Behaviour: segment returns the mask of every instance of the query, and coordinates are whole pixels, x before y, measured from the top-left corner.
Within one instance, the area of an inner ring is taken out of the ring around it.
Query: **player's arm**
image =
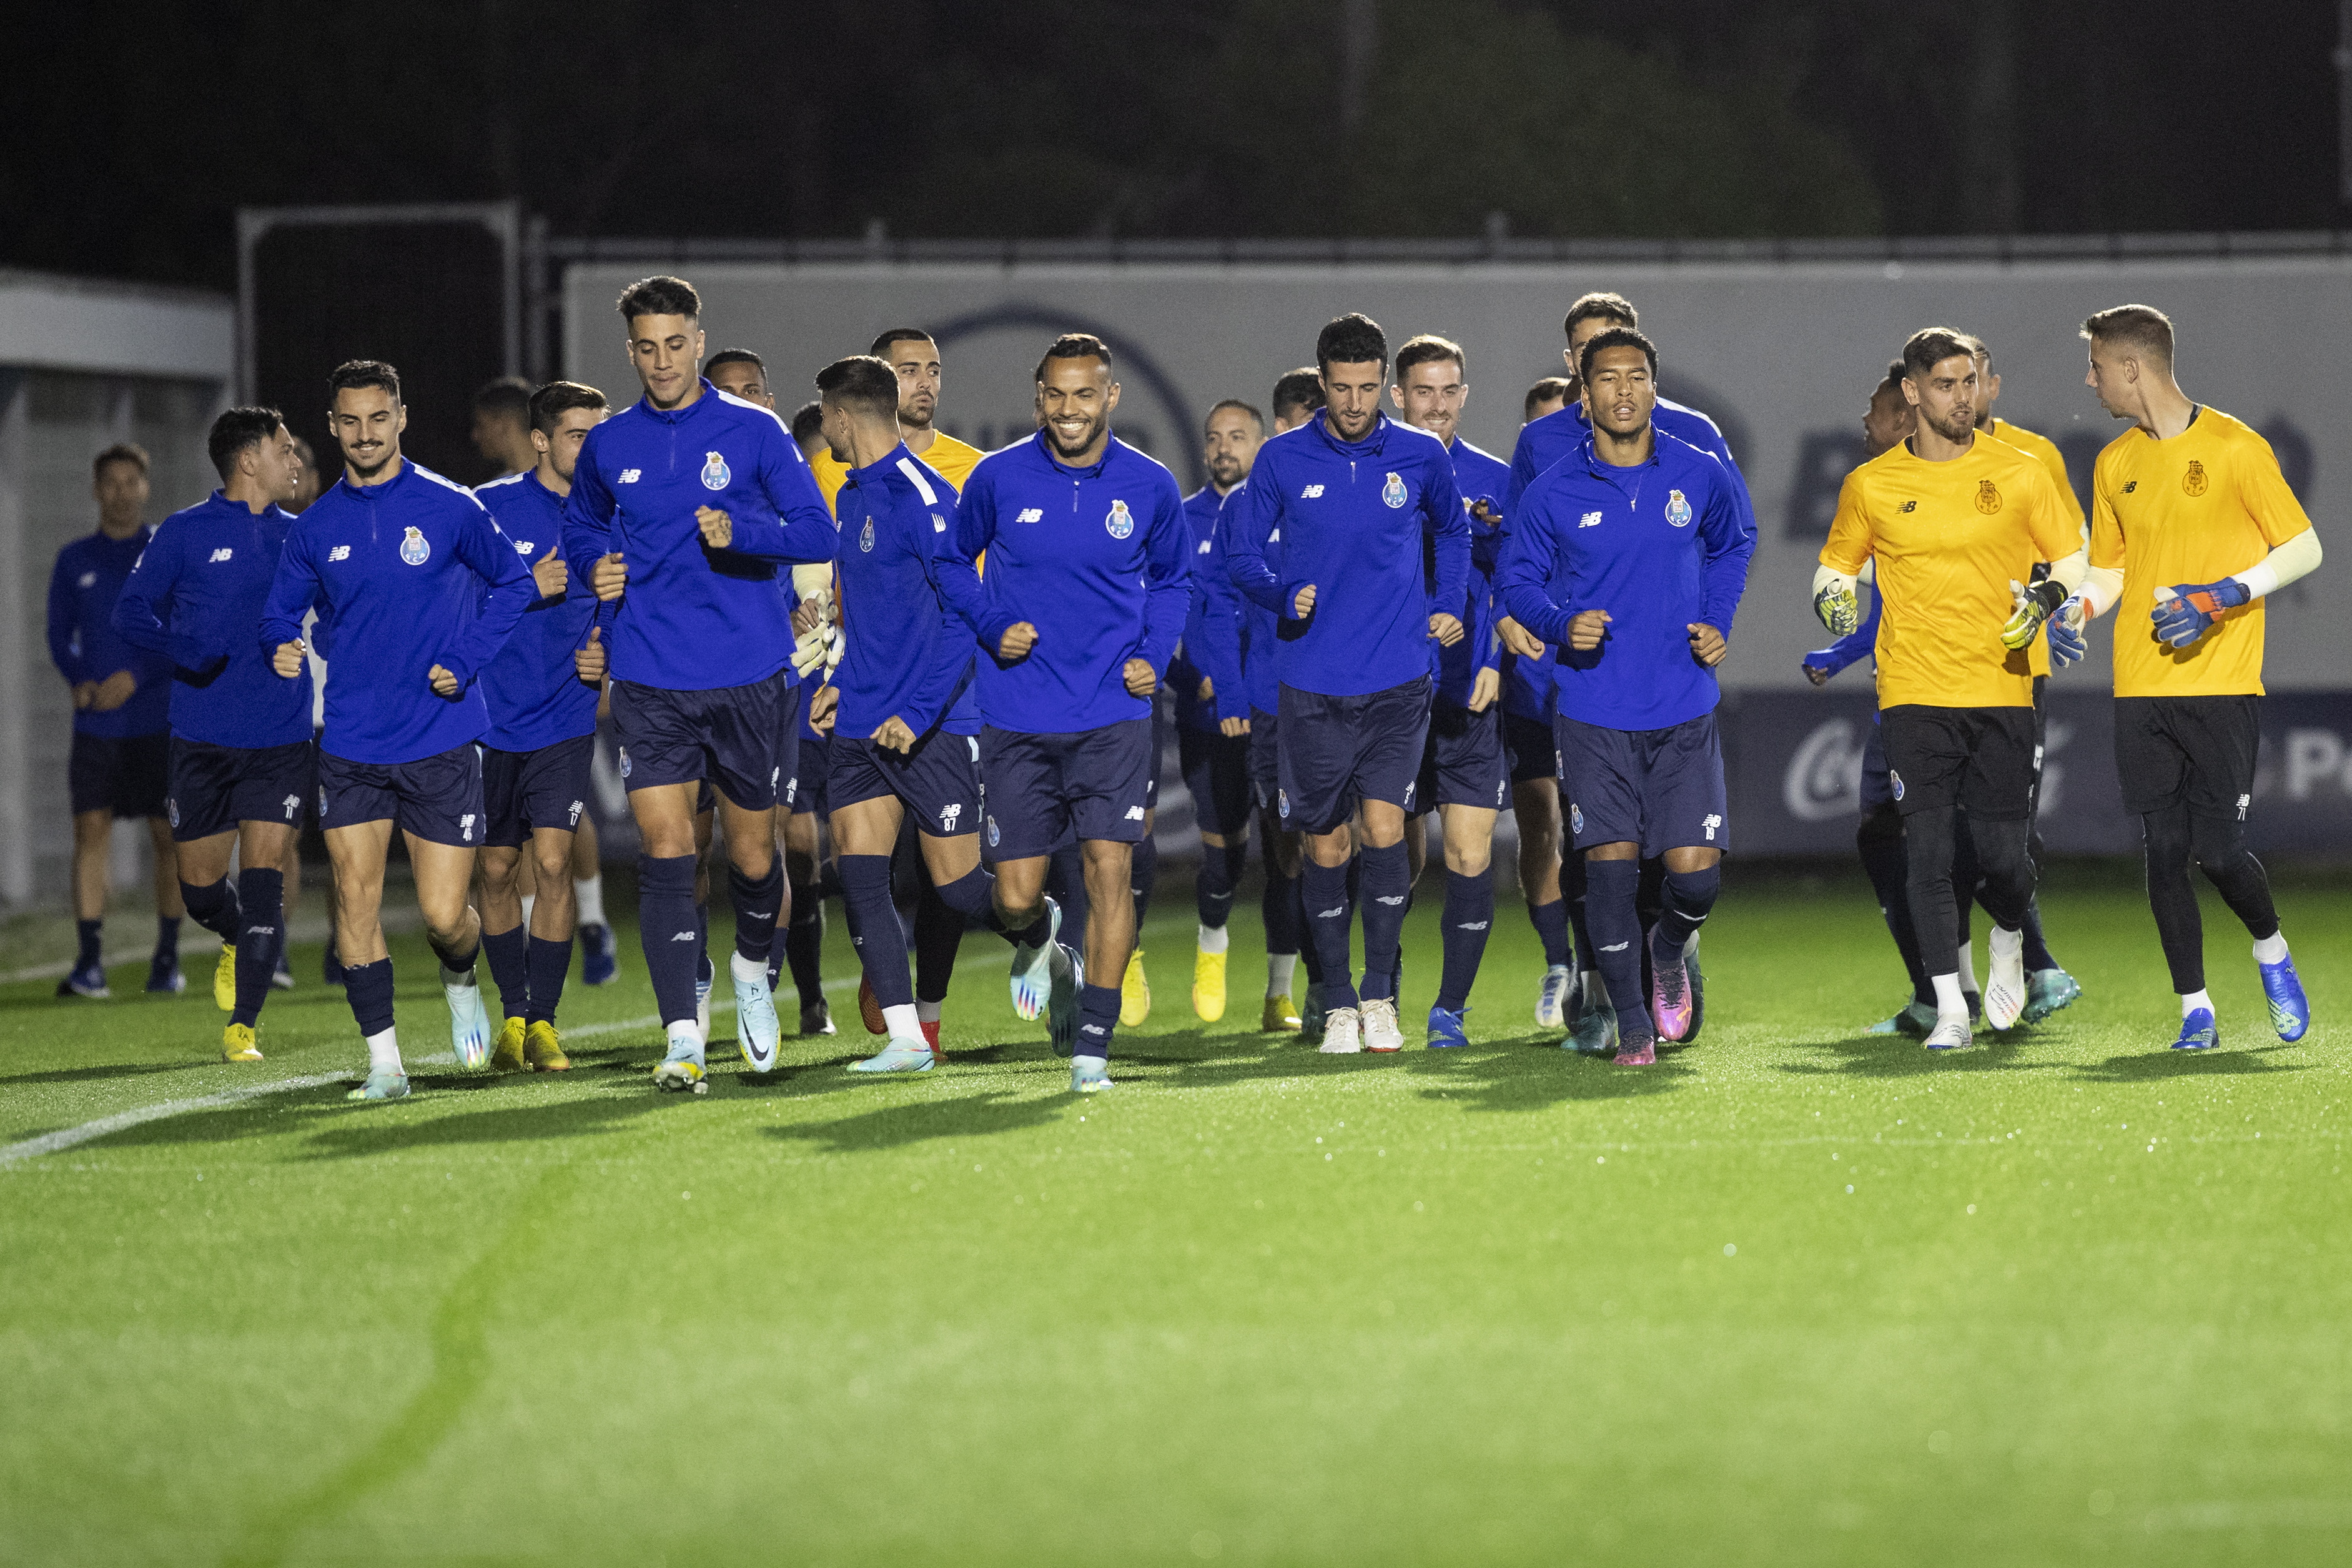
[[[1152,517],[1146,537],[1146,553],[1144,634],[1140,646],[1132,656],[1149,663],[1155,678],[1163,675],[1182,632],[1192,599],[1191,532],[1182,514],[1182,498],[1171,476],[1163,475],[1157,487]]]
[[[1748,580],[1757,543],[1744,486],[1727,464],[1723,474],[1716,477],[1698,523],[1703,550],[1701,624],[1713,629],[1719,640],[1727,640]]]
[[[2158,589],[2152,615],[2157,636],[2179,649],[2194,643],[2219,616],[2300,579],[2320,564],[2323,551],[2306,514],[2285,482],[2268,444],[2257,436],[2250,439],[2258,449],[2232,465],[2238,470],[2238,498],[2272,548],[2262,560],[2245,570],[2212,582],[2169,585]]]
[[[1535,421],[1522,426],[1515,441],[1507,482],[1502,502],[1502,510],[1507,520],[1505,526],[1507,532],[1509,519],[1517,517],[1526,490],[1538,476],[1534,446],[1528,434]]]
[[[612,523],[618,507],[596,462],[599,429],[589,431],[576,462],[572,486],[562,512],[560,544],[572,580],[585,587],[599,601],[593,622],[611,626],[626,578],[626,559],[614,557]]]
[[[79,688],[91,680],[76,643],[78,596],[62,551],[53,567],[47,604],[47,640],[52,661],[69,686]],[[77,692],[76,707],[87,706],[87,698]]]
[[[230,655],[226,645],[192,633],[173,633],[170,628],[173,596],[179,576],[181,531],[166,521],[142,554],[117,601],[112,619],[115,632],[132,645],[197,674],[215,672]]]
[[[2030,583],[2012,582],[2013,611],[2001,631],[2002,644],[2011,649],[2025,648],[2081,584],[2088,570],[2088,547],[2079,523],[2045,470],[2036,463],[2030,467],[2027,523],[2036,550],[2050,566],[2047,578]]]
[[[997,601],[998,596],[982,581],[977,564],[994,540],[997,518],[997,498],[993,480],[984,469],[975,469],[955,513],[946,538],[952,547],[936,558],[937,582],[942,595],[970,628],[982,648],[1002,661],[1006,633],[1023,622],[1017,612]]]
[[[1285,487],[1262,452],[1254,476],[1260,483],[1245,483],[1236,493],[1240,503],[1221,507],[1219,553],[1223,558],[1229,580],[1238,591],[1258,605],[1286,619],[1295,619],[1295,593],[1286,593],[1284,584],[1267,563],[1264,547],[1281,519]],[[1294,559],[1296,551],[1286,540],[1284,557],[1286,564]]]
[[[1874,535],[1867,511],[1861,470],[1857,469],[1844,480],[1829,537],[1822,551],[1812,586],[1812,603],[1816,615],[1833,635],[1843,637],[1854,632],[1862,622],[1856,591],[1861,572],[1874,552]]]
[[[1431,603],[1437,608],[1429,617],[1430,635],[1450,647],[1466,633],[1463,614],[1468,590],[1472,545],[1471,529],[1451,463],[1442,456],[1430,465],[1422,497],[1425,532],[1432,538],[1433,567]]]
[[[452,646],[439,653],[436,662],[455,675],[460,691],[498,652],[538,595],[536,581],[509,540],[487,511],[478,507],[457,529],[457,554],[484,581],[488,591],[478,612]]]
[[[1565,643],[1575,609],[1554,599],[1551,587],[1558,538],[1545,497],[1539,491],[1511,513],[1515,522],[1499,567],[1497,584],[1505,610],[1518,625],[1544,643]]]
[[[306,530],[298,524],[287,536],[265,604],[257,640],[263,656],[281,678],[295,679],[306,669],[303,655],[308,651],[300,631],[321,587],[308,548]]]
[[[933,523],[932,510],[910,496],[902,504],[904,520],[927,580],[933,589],[940,609],[942,632],[937,654],[896,714],[917,737],[928,732],[961,692],[972,663],[970,628],[961,614],[948,604],[942,587],[941,565],[956,552],[954,516],[960,503],[951,489],[940,500],[939,516],[945,528]]]
[[[1212,531],[1211,550],[1197,559],[1193,588],[1201,610],[1196,632],[1188,642],[1188,653],[1211,684],[1214,710],[1221,723],[1248,719],[1248,703],[1244,690],[1239,597],[1226,572],[1222,549],[1232,497],[1220,508]]]
[[[833,560],[839,541],[831,513],[801,451],[782,424],[771,418],[761,429],[757,471],[761,498],[766,503],[744,517],[730,513],[730,535],[724,549],[758,559],[798,564]]]

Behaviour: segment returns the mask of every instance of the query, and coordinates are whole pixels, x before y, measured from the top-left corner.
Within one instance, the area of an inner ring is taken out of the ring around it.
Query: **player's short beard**
[[[1941,439],[1955,444],[1966,444],[1974,434],[1973,408],[1956,408],[1941,419],[1923,402],[1916,411],[1921,421],[1930,426]]]
[[[1239,483],[1244,476],[1240,459],[1228,455],[1222,455],[1209,461],[1209,471],[1212,482],[1222,489],[1230,489]]]
[[[937,406],[935,402],[928,411],[920,410],[911,402],[902,404],[898,413],[898,423],[904,429],[919,431],[930,428],[936,416]]]
[[[1050,447],[1055,455],[1067,459],[1073,459],[1095,444],[1108,427],[1108,413],[1107,409],[1089,421],[1080,440],[1073,445],[1064,445],[1055,422],[1045,421],[1042,426]]]

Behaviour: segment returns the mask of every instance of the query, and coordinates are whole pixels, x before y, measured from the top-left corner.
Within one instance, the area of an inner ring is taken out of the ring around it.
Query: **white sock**
[[[1937,975],[1931,977],[1937,998],[1938,1020],[1953,1019],[1966,1020],[1969,1011],[1960,975],[1956,972]]]
[[[739,983],[747,983],[756,980],[761,987],[766,987],[768,979],[766,963],[745,958],[730,947],[729,967],[730,978]]]
[[[2022,948],[2022,930],[2009,930],[1997,925],[1992,928],[1989,940],[1989,954],[1991,958],[1998,960],[2021,956]]]
[[[1292,986],[1298,957],[1297,954],[1276,954],[1269,953],[1267,956],[1268,977],[1266,994],[1267,998],[1288,997],[1292,994]]]
[[[2284,962],[2290,955],[2282,929],[2269,937],[2256,940],[2252,946],[2252,955],[2259,963],[2268,965]]]
[[[527,928],[530,922],[535,905],[535,894],[525,894],[520,897],[524,925]]]
[[[1224,954],[1229,948],[1229,933],[1225,927],[1211,927],[1204,925],[1198,926],[1197,943],[1199,950],[1203,953],[1215,954]]]
[[[476,968],[470,967],[463,971],[453,970],[444,963],[440,967],[440,978],[445,987],[457,988],[471,988],[478,986],[478,977]]]
[[[916,1003],[885,1006],[882,1009],[887,1037],[892,1040],[919,1040],[923,1039]]]
[[[1963,992],[1968,995],[1980,995],[1980,986],[1975,967],[1972,946],[1958,948],[1956,953],[1957,978]]]
[[[2202,1009],[2211,1013],[2212,1002],[2207,990],[2200,989],[2195,992],[2180,995],[2179,998],[2184,1019],[2196,1010]]]
[[[670,1051],[674,1054],[681,1044],[689,1048],[693,1060],[700,1063],[705,1058],[705,1047],[699,1030],[692,1019],[675,1021],[667,1025],[667,1033]]]
[[[583,925],[604,925],[607,924],[604,908],[602,877],[600,873],[593,877],[574,880],[577,924]]]
[[[942,1001],[928,1001],[919,998],[914,1004],[915,1015],[919,1022],[935,1024],[940,1021],[942,1011]]]
[[[365,1043],[369,1055],[370,1073],[383,1072],[400,1073],[404,1071],[396,1040],[396,1030],[389,1028],[378,1033],[365,1037]]]

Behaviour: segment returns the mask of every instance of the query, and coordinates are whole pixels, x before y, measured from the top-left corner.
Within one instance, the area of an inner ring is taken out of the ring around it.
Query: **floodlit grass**
[[[861,1082],[840,1070],[866,1042],[842,988],[843,1036],[788,1043],[782,1071],[756,1082],[726,1051],[707,1098],[656,1097],[657,1030],[583,1031],[653,1011],[631,930],[620,984],[566,995],[574,1073],[500,1079],[415,1061],[447,1035],[422,942],[396,944],[415,1099],[362,1109],[327,1086],[189,1111],[0,1170],[0,1559],[14,1563],[425,1560],[542,1563],[1830,1563],[2331,1562],[2352,1550],[2352,1300],[2340,1029],[2352,897],[2324,881],[2281,892],[2320,1023],[2295,1047],[2270,1038],[2242,936],[2208,907],[2225,1053],[2168,1054],[2174,1013],[2147,915],[2131,879],[2060,867],[2043,901],[2052,940],[2088,995],[2052,1022],[1951,1061],[1859,1030],[1899,1001],[1899,970],[1860,880],[1737,877],[1706,937],[1710,1015],[1702,1041],[1638,1071],[1554,1051],[1528,1022],[1540,956],[1507,890],[1465,1051],[1334,1059],[1258,1033],[1255,912],[1235,919],[1233,1007],[1218,1027],[1190,1016],[1191,912],[1173,885],[1148,932],[1157,1012],[1119,1041],[1114,1092],[1086,1103],[1004,997],[1002,945],[975,935],[948,1013],[949,1065],[918,1080]],[[271,1077],[356,1069],[359,1042],[310,946],[264,1019],[264,1067],[223,1065],[201,957],[185,998],[56,1003],[46,981],[0,988],[0,1142]],[[1410,922],[1408,1032],[1437,976],[1433,907]],[[835,921],[830,972],[855,976]]]

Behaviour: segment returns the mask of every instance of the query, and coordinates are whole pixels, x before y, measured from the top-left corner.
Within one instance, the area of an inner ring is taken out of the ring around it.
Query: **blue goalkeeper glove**
[[[2053,668],[2063,668],[2084,659],[2087,653],[2086,629],[2090,615],[2087,604],[2079,593],[2067,598],[2046,622],[2047,643]]]
[[[2158,602],[2151,614],[2157,637],[2179,650],[2194,644],[2223,611],[2251,602],[2252,593],[2245,584],[2232,578],[2207,584],[2176,586],[2158,591]]]

